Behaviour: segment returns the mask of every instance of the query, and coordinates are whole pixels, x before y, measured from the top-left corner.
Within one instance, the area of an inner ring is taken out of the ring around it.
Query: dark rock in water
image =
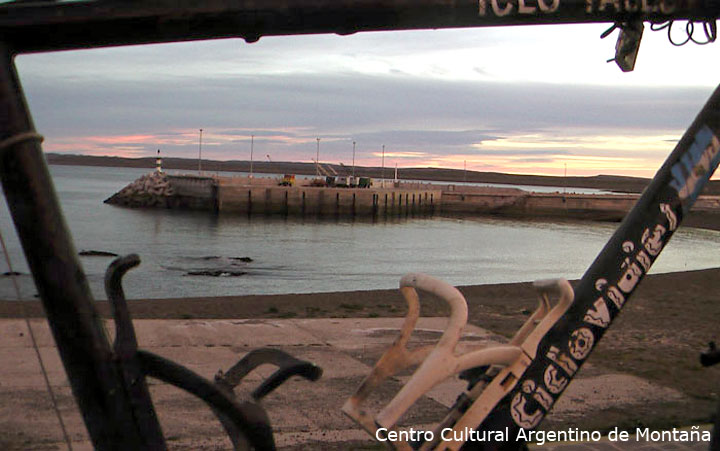
[[[201,270],[199,271],[191,271],[186,273],[186,275],[191,276],[200,276],[223,277],[236,277],[241,276],[247,274],[247,272],[241,271],[214,270]]]
[[[112,257],[116,257],[119,255],[118,254],[111,252],[105,251],[87,250],[83,250],[79,252],[80,257],[81,256],[95,256]]]
[[[19,272],[15,271],[10,271],[2,273],[3,276],[18,276],[23,275]]]
[[[253,260],[252,258],[248,257],[232,257],[231,260],[237,261],[248,262],[252,262]]]
[[[204,256],[206,257],[201,257],[202,260],[216,260],[222,258],[218,256]]]

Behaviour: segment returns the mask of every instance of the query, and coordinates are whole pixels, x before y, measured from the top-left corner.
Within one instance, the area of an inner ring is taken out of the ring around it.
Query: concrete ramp
[[[134,322],[141,347],[171,359],[210,379],[221,369],[226,370],[253,348],[268,346],[282,349],[300,358],[312,361],[324,369],[324,376],[315,383],[293,377],[263,401],[276,432],[276,441],[281,448],[314,449],[343,449],[371,443],[371,438],[342,414],[340,408],[398,333],[403,318],[344,319],[228,320],[138,320]],[[0,417],[0,449],[64,449],[61,433],[23,320],[0,319]],[[210,409],[192,396],[150,378],[153,399],[171,449],[230,449],[231,445]],[[628,407],[660,398],[681,400],[685,397],[680,393],[625,374],[599,374],[595,369],[590,377],[576,379],[558,403],[552,416],[559,414],[569,419],[606,406]],[[31,320],[64,420],[70,431],[75,449],[92,449],[45,320]],[[418,428],[427,427],[440,419],[463,387],[464,382],[454,379],[442,383],[420,399],[414,408],[401,420],[401,424]],[[420,318],[411,345],[435,343],[444,329],[446,318]],[[503,338],[475,326],[467,326],[460,343],[461,350],[505,342]],[[377,409],[391,398],[410,375],[402,375],[387,382],[385,388],[367,402],[370,408]],[[236,391],[240,397],[247,396],[273,369],[264,366],[248,376]],[[112,322],[107,322],[108,333],[113,336]]]

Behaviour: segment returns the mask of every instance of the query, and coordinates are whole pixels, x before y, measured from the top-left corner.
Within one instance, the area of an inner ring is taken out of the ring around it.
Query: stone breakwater
[[[104,201],[105,203],[125,206],[130,207],[169,207],[168,200],[175,195],[175,191],[171,185],[167,174],[160,172],[155,172],[142,176],[122,189],[117,193]]]
[[[135,208],[167,208],[213,210],[217,210],[217,181],[210,177],[184,175],[180,176],[171,175],[157,171],[142,176],[103,202],[105,203]]]

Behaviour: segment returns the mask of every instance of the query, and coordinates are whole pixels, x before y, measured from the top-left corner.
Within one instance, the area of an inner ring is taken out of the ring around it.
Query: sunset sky
[[[44,151],[136,157],[153,156],[158,147],[165,156],[198,158],[199,129],[203,128],[202,157],[223,160],[250,160],[251,134],[254,138],[254,160],[311,161],[315,158],[319,136],[321,162],[352,164],[352,141],[356,142],[356,164],[380,166],[383,144],[386,167],[464,167],[474,170],[562,175],[566,165],[568,175],[618,174],[652,176],[720,81],[720,44],[673,46],[664,32],[645,31],[634,73],[623,73],[606,59],[613,58],[616,33],[601,41],[600,35],[608,25],[535,26],[456,30],[363,33],[350,36],[321,35],[265,38],[254,44],[230,40],[129,47],[19,56],[16,63],[39,131],[45,136]],[[685,24],[677,24],[677,40]]]

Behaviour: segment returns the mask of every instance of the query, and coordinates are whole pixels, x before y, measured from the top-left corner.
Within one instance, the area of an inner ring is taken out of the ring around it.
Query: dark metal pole
[[[384,178],[385,170],[384,162],[385,156],[385,145],[383,145],[382,148],[382,172],[381,170],[382,185],[383,189],[385,186],[385,176]]]
[[[720,163],[720,87],[718,87],[637,202],[584,275],[574,288],[575,300],[566,312],[538,343],[536,356],[522,373],[512,380],[514,387],[490,412],[478,428],[488,430],[509,430],[512,442],[501,443],[467,444],[465,449],[516,449],[521,445],[513,441],[520,429],[532,430],[536,427],[565,389],[626,303],[683,220],[700,193]]]
[[[149,447],[162,447],[162,444],[148,443],[139,433],[123,388],[122,377],[113,361],[113,354],[94,306],[90,290],[61,211],[32,121],[13,62],[14,54],[4,43],[0,43],[0,177],[10,211],[73,391],[94,446],[99,449],[141,449]]]
[[[337,33],[342,35],[366,31],[456,28],[487,26],[576,23],[645,21],[662,22],[669,20],[714,20],[720,13],[720,3],[712,0],[700,1],[649,0],[645,1],[565,0],[522,0],[518,1],[496,0],[278,0],[153,0],[149,1],[98,0],[66,2],[40,1],[36,2],[18,1],[0,4],[0,35],[19,52],[28,52],[220,38],[241,37],[252,43],[264,36],[321,33]]]
[[[199,151],[198,166],[198,170],[199,176],[202,176],[202,163],[201,165],[202,159],[202,134],[203,130],[201,127],[199,130]]]
[[[254,140],[254,135],[251,135],[251,146],[250,165],[250,183],[252,183],[253,173],[253,160]]]

